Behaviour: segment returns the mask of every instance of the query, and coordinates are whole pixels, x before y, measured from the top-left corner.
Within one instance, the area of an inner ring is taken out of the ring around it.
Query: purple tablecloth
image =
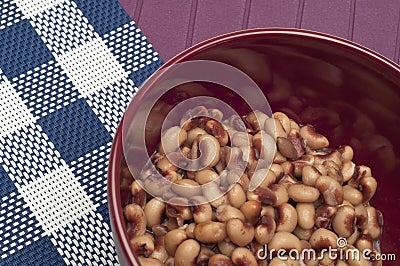
[[[309,29],[335,35],[351,40],[374,50],[399,64],[399,51],[400,41],[399,36],[400,0],[333,0],[329,1],[311,0],[195,0],[188,1],[180,0],[161,1],[157,0],[120,0],[121,3],[143,31],[163,59],[167,60],[186,48],[206,39],[228,32],[247,28],[268,27],[285,27]]]

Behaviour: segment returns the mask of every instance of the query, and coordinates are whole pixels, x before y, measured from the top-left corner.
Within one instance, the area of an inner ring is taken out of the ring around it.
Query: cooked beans
[[[344,145],[335,150],[329,148],[329,140],[310,125],[300,125],[281,112],[276,112],[270,117],[258,111],[253,112],[242,118],[234,116],[221,122],[224,114],[219,110],[199,106],[184,114],[180,125],[169,128],[162,134],[161,143],[151,161],[155,167],[144,171],[130,186],[131,201],[123,208],[131,249],[137,254],[141,265],[252,265],[256,266],[269,265],[362,265],[367,261],[332,261],[326,254],[320,259],[297,261],[275,258],[264,260],[257,258],[257,252],[267,245],[269,250],[275,249],[274,257],[279,249],[292,250],[314,249],[318,256],[323,248],[337,248],[338,237],[345,237],[349,248],[356,248],[360,250],[373,249],[381,234],[380,212],[368,204],[377,189],[377,181],[372,175],[370,167],[353,163],[354,152],[352,146]],[[249,186],[254,180],[260,185],[250,191]],[[120,175],[129,176],[126,165]],[[190,166],[186,171],[183,166]]]

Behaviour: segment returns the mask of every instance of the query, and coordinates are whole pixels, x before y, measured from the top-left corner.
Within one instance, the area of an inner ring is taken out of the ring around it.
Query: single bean
[[[332,206],[335,206],[343,203],[343,189],[339,182],[336,180],[328,176],[320,176],[317,180],[315,186],[320,192],[323,198],[325,203]]]
[[[305,148],[304,142],[300,134],[299,130],[292,128],[291,128],[288,134],[287,138],[292,144],[295,149],[296,149],[297,153],[297,157],[301,157],[306,151],[306,146]]]
[[[197,224],[194,231],[195,238],[199,241],[205,243],[217,243],[225,239],[226,235],[226,227],[224,223],[209,221],[210,222],[205,222]]]
[[[314,166],[309,165],[305,165],[302,169],[302,180],[303,184],[311,186],[315,186],[316,181],[318,178],[318,177],[322,175],[318,169]]]
[[[281,205],[282,204],[288,202],[289,198],[289,196],[287,190],[285,186],[281,184],[272,184],[270,187],[270,189],[274,192],[277,199],[274,205],[275,206]]]
[[[224,240],[217,243],[218,249],[222,254],[226,256],[231,257],[233,250],[238,246],[228,240]]]
[[[281,124],[279,120],[275,118],[269,118],[267,119],[266,119],[264,124],[264,128],[263,128],[265,132],[276,140],[277,138],[281,137],[286,138],[287,136],[287,134]]]
[[[256,149],[260,157],[259,158],[267,161],[274,157],[277,150],[276,145],[276,143],[272,137],[263,131],[259,132],[253,136],[253,140],[252,140],[254,148]]]
[[[208,262],[208,265],[211,266],[233,266],[231,259],[227,256],[220,254],[216,254],[212,256],[211,256]]]
[[[272,171],[275,175],[277,180],[281,179],[282,178],[284,174],[284,170],[282,166],[280,164],[272,163],[270,167],[270,171]]]
[[[204,184],[211,182],[219,182],[219,175],[211,168],[207,168],[199,171],[196,171],[194,175],[194,179],[197,183],[201,185]]]
[[[187,236],[185,230],[181,229],[176,229],[169,231],[164,238],[165,248],[169,256],[174,256],[177,248],[181,243],[187,239]]]
[[[341,154],[341,158],[343,162],[350,161],[353,159],[354,153],[353,148],[351,146],[347,145],[342,145],[344,146],[340,146],[338,150],[340,153]]]
[[[273,218],[274,220],[276,216],[276,212],[274,207],[269,205],[262,205],[262,209],[260,215],[262,216],[267,215]]]
[[[284,203],[276,207],[277,216],[276,219],[276,231],[279,232],[292,232],[295,228],[297,224],[298,219],[296,210],[292,205],[288,203]]]
[[[286,138],[282,137],[278,137],[277,140],[278,149],[282,155],[290,159],[298,158],[297,157],[297,152],[292,143]]]
[[[354,208],[350,206],[346,205],[345,205],[338,208],[336,213],[332,221],[332,226],[335,231],[340,237],[344,237],[347,238],[351,236],[354,232],[356,228],[355,227],[356,216]]]
[[[332,220],[337,211],[337,207],[335,206],[331,206],[324,204],[323,204],[316,209],[316,216],[315,225],[319,228],[328,228],[331,226]]]
[[[257,263],[256,259],[252,253],[251,252],[251,251],[246,248],[242,247],[237,247],[232,253],[232,262],[236,265],[256,266],[258,266]]]
[[[239,208],[245,203],[246,199],[246,194],[244,190],[240,184],[234,184],[232,188],[227,192],[228,199],[231,205],[236,208]]]
[[[196,259],[200,252],[200,245],[197,241],[192,239],[189,239],[184,241],[177,247],[174,258],[174,263],[176,266],[180,266],[193,265],[195,264]]]
[[[144,234],[147,226],[147,222],[144,211],[143,210],[139,205],[135,204],[129,204],[125,207],[124,211],[125,217],[127,221],[129,226],[128,231],[129,236],[132,237],[138,236]]]
[[[287,232],[276,232],[273,237],[268,246],[269,250],[275,249],[273,250],[277,251],[281,249],[284,249],[288,251],[292,249],[301,250],[301,243],[299,239],[294,234]]]
[[[234,147],[251,146],[252,144],[252,140],[253,136],[252,135],[245,132],[243,132],[237,131],[239,132],[235,132],[232,137],[232,144]]]
[[[152,237],[149,237],[151,236],[144,234],[146,235],[140,235],[136,236],[130,240],[130,246],[133,251],[134,252],[139,255],[143,255],[147,257],[154,251],[154,243]]]
[[[297,226],[293,232],[300,240],[304,240],[308,241],[309,240],[311,236],[314,231],[314,229],[313,228],[309,229],[304,229],[299,226]]]
[[[379,217],[378,211],[374,207],[370,206],[367,206],[366,209],[368,214],[368,218],[366,227],[365,228],[366,234],[370,236],[373,240],[375,240],[379,238],[381,234],[381,230],[380,226]]]
[[[243,214],[245,218],[245,220],[253,224],[257,221],[260,215],[262,209],[261,204],[259,201],[253,200],[252,200],[244,202],[240,207],[240,210]]]
[[[275,194],[271,189],[262,187],[257,187],[255,190],[251,191],[248,190],[246,194],[247,194],[247,199],[250,200],[255,200],[260,202],[263,204],[268,205],[275,205],[277,199]]]
[[[294,170],[293,171],[293,175],[296,177],[301,177],[303,167],[309,165],[309,166],[314,164],[315,156],[309,155],[304,155],[297,159],[298,160],[291,161],[293,165]]]
[[[310,203],[311,203],[317,200],[320,194],[320,192],[315,188],[307,185],[301,184],[294,184],[288,187],[288,194],[290,198],[297,202]]]
[[[332,248],[337,248],[337,242],[338,236],[333,232],[324,228],[320,228],[313,232],[311,236],[309,241],[311,245],[314,249],[319,250],[331,247]]]
[[[161,138],[161,142],[159,146],[159,152],[162,154],[167,154],[175,151],[185,142],[187,138],[187,134],[186,130],[182,129],[178,126],[175,126],[170,128],[163,133]]]
[[[210,120],[206,122],[205,127],[206,132],[211,135],[215,137],[218,141],[220,146],[226,146],[229,140],[229,137],[228,132],[227,132],[222,124],[215,120]]]
[[[130,203],[134,203],[137,204],[143,208],[145,208],[144,207],[146,203],[147,195],[145,190],[143,190],[143,185],[141,181],[137,180],[136,180],[132,182],[131,187],[132,202]]]
[[[152,198],[146,205],[144,209],[144,213],[147,220],[147,226],[150,227],[155,226],[153,225],[161,224],[163,218],[166,205],[164,202],[156,198]]]
[[[346,161],[342,163],[341,171],[343,178],[343,182],[347,182],[348,181],[353,177],[356,167],[356,165],[351,161]]]
[[[371,199],[375,193],[377,188],[377,182],[375,178],[373,177],[365,176],[367,177],[362,178],[360,182],[360,186],[362,190],[363,198],[363,203],[366,203],[371,200]]]
[[[263,113],[259,111],[253,111],[255,112],[250,112],[247,116],[246,114],[245,120],[251,127],[253,130],[253,132],[257,132],[261,130],[263,125],[264,125],[266,119],[267,121],[268,117],[268,116]]]
[[[287,133],[289,132],[292,126],[291,120],[289,119],[287,115],[282,112],[274,112],[273,117],[274,118],[278,120],[285,131]]]
[[[329,146],[329,142],[327,138],[321,134],[317,133],[313,127],[307,125],[300,128],[300,134],[301,136],[304,140],[307,146],[308,146],[312,149],[320,149],[325,148]]]
[[[254,236],[254,228],[252,224],[243,222],[243,220],[242,220],[234,218],[229,220],[228,219],[226,226],[226,231],[227,235],[231,241],[235,244],[239,246],[245,246],[251,242]]]
[[[357,189],[352,186],[348,185],[344,185],[346,186],[343,186],[343,199],[349,202],[354,206],[361,204],[363,201],[363,194]]]
[[[366,208],[367,207],[362,204],[360,204],[356,206],[355,207],[356,220],[356,224],[359,228],[363,229],[367,226],[368,222],[368,213]]]
[[[228,220],[236,218],[241,220],[243,221],[246,219],[245,218],[242,212],[238,209],[232,206],[228,205],[220,205],[216,210],[215,215],[219,222],[227,222]]]
[[[314,227],[315,221],[315,209],[313,204],[311,203],[297,203],[296,206],[297,215],[298,219],[298,225],[302,228],[308,230],[306,229],[311,229]]]
[[[166,251],[165,247],[164,236],[159,236],[161,237],[157,237],[153,252],[151,253],[150,258],[153,258],[158,260],[162,262],[165,262],[168,257],[167,251]]]
[[[201,196],[195,196],[190,199],[188,203],[192,205],[191,209],[192,208],[193,219],[195,223],[199,223],[204,222],[211,221],[212,217],[212,209],[211,205],[207,202],[205,197]]]
[[[281,164],[286,161],[287,161],[287,158],[278,151],[276,151],[273,161],[274,164]]]
[[[147,258],[142,256],[138,256],[139,261],[140,265],[145,266],[163,266],[164,264],[160,261],[158,259],[152,258]]]
[[[283,186],[288,190],[291,185],[296,184],[300,184],[300,182],[291,175],[289,173],[288,175],[284,175],[279,182],[279,184],[283,185]],[[290,198],[290,195],[289,196]]]
[[[347,241],[348,245],[354,245],[358,239],[360,234],[357,229],[356,231],[355,229],[355,231],[351,236],[347,238]]]
[[[193,223],[188,224],[186,228],[185,227],[185,232],[188,238],[195,238],[194,234],[194,230],[196,225],[197,224],[193,222]]]
[[[355,246],[361,251],[363,251],[367,249],[369,250],[373,250],[373,242],[372,238],[368,235],[361,235],[357,241],[356,240]]]
[[[257,226],[256,227],[254,233],[254,238],[257,242],[258,243],[262,245],[268,244],[272,239],[275,233],[276,229],[276,224],[275,220],[271,217],[267,215],[263,215],[260,219]]]

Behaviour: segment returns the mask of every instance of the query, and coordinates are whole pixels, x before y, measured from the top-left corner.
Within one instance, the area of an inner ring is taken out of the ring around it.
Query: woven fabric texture
[[[159,56],[116,0],[0,0],[0,253],[0,265],[114,265],[118,263],[110,228],[107,204],[107,168],[112,139],[124,110],[141,83],[162,64]]]

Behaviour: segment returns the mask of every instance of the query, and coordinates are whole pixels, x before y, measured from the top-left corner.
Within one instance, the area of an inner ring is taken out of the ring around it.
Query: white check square
[[[26,126],[35,123],[36,119],[31,113],[23,102],[21,98],[8,79],[4,78],[3,77],[3,81],[0,81],[0,106],[2,107],[0,110],[0,138],[12,133]]]
[[[101,38],[97,38],[64,54],[56,57],[61,66],[64,70],[80,93],[85,97],[128,76],[128,74],[122,67]]]
[[[31,17],[41,12],[58,4],[64,1],[65,0],[39,0],[41,1],[35,0],[14,0],[14,1],[24,15],[28,17]]]
[[[64,165],[50,173],[24,186],[17,188],[21,194],[45,232],[48,235],[95,209],[90,199],[68,166]]]

